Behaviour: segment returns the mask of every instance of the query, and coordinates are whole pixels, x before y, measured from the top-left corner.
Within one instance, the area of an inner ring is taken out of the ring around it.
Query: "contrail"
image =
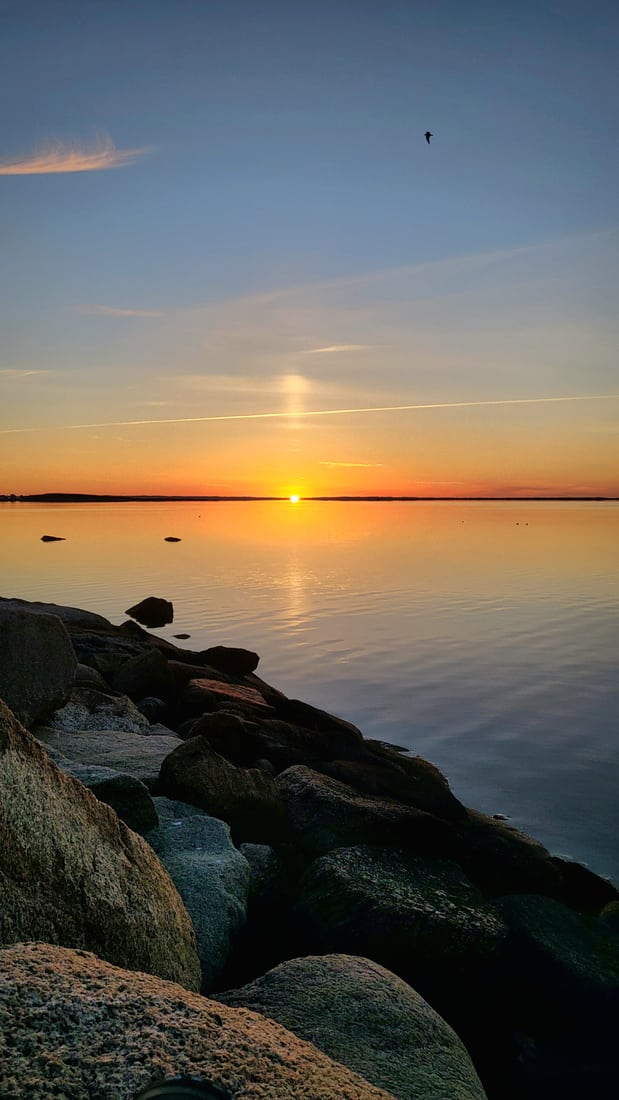
[[[294,419],[298,418],[390,412],[477,407],[608,400],[619,399],[619,394],[607,394],[558,396],[550,397],[497,399],[469,401],[347,408],[299,411],[287,411],[235,414],[224,414],[196,417],[156,419],[148,419],[87,423],[38,427],[27,427],[0,429],[0,434],[14,434],[47,431],[56,431],[126,427],[136,426],[216,422],[225,421],[276,419]]]

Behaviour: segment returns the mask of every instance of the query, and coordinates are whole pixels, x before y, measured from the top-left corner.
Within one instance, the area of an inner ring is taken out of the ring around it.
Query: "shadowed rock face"
[[[125,612],[140,623],[150,628],[161,627],[173,622],[173,606],[171,602],[161,598],[150,596],[130,608]]]
[[[7,1054],[0,1069],[0,1094],[4,1100],[25,1100],[24,1081],[28,1081],[27,1100],[47,1100],[54,1094],[68,1100],[127,1100],[155,1078],[178,1073],[200,1074],[232,1093],[237,1100],[393,1100],[393,1095],[378,1088],[273,1021],[246,1010],[236,1009],[196,996],[177,985],[149,975],[116,968],[87,953],[30,942],[0,952],[0,977],[4,991],[0,1006],[0,1028],[7,1041]]]
[[[217,995],[215,999],[231,1006],[248,1008],[277,1021],[301,1037],[309,1040],[331,1057],[403,1100],[485,1100],[485,1093],[466,1049],[455,1033],[418,993],[394,974],[368,959],[347,955],[308,956],[285,962],[249,985]]]
[[[4,884],[0,897],[0,943],[39,939],[95,951],[99,956],[132,969],[148,971],[175,980],[195,990],[200,988],[200,972],[194,931],[185,908],[168,875],[150,847],[78,781],[62,773],[39,744],[0,701],[0,880]]]
[[[42,720],[68,700],[77,673],[77,661],[65,626],[56,616],[7,607],[8,600],[0,603],[0,690],[3,698],[23,724],[29,727]]]

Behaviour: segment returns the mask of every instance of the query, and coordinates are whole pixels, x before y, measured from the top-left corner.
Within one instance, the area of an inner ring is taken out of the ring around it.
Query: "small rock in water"
[[[493,819],[496,820],[501,821],[505,821],[509,820],[509,816],[501,813],[496,813],[493,815]]]
[[[144,626],[154,628],[166,625],[173,621],[173,606],[171,602],[164,599],[150,596],[124,612],[129,615]]]
[[[179,633],[172,636],[176,639],[183,640],[190,639],[191,635],[187,633]]]
[[[64,537],[48,535],[41,536],[41,541],[45,542],[66,541]]]
[[[174,543],[182,541],[181,538],[172,536],[169,536],[165,537],[164,541],[172,543]]]

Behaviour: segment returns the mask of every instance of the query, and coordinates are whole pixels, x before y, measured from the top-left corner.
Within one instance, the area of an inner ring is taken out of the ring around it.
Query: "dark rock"
[[[379,797],[386,797],[453,821],[459,821],[467,818],[467,810],[452,794],[444,777],[433,765],[418,757],[406,758],[399,756],[396,761],[377,759],[369,752],[365,759],[352,761],[335,760],[314,765],[317,770],[352,787],[358,791]]]
[[[95,613],[72,607],[37,601],[28,601],[15,598],[6,598],[0,597],[0,608],[28,611],[34,614],[51,614],[60,619],[68,628],[91,629],[115,629],[109,621],[102,616]]]
[[[118,670],[129,660],[140,655],[146,651],[147,646],[136,639],[129,638],[122,634],[81,630],[76,632],[71,630],[71,641],[79,662],[95,670],[110,684]]]
[[[601,921],[605,929],[619,938],[619,901],[612,901],[605,906],[601,911],[599,915]]]
[[[304,766],[294,766],[281,773],[275,782],[285,806],[287,832],[304,850],[317,855],[337,848],[361,844],[376,844],[426,855],[449,855],[454,847],[453,829],[446,821],[412,807],[387,799],[361,794],[347,785]]]
[[[349,745],[355,743],[359,744],[362,740],[361,731],[351,723],[316,707],[296,699],[283,699],[278,708],[279,716],[283,720],[312,731],[342,736],[344,743]]]
[[[556,896],[561,901],[573,908],[585,913],[598,914],[603,907],[614,901],[619,901],[619,892],[611,882],[599,876],[580,863],[552,856],[551,861],[560,873],[562,885],[560,890]]]
[[[146,718],[150,724],[160,723],[164,724],[169,714],[169,708],[165,701],[155,697],[147,697],[137,701],[136,705],[141,714]]]
[[[240,648],[228,647],[219,645],[199,652],[199,658],[205,664],[233,676],[242,676],[254,672],[259,662],[259,656],[254,652]]]
[[[192,636],[191,635],[187,633],[179,633],[181,634],[177,634],[173,635],[174,638],[180,640],[184,640],[188,639]]]
[[[169,873],[191,917],[197,938],[198,952],[202,970],[202,993],[213,989],[224,970],[236,939],[246,920],[250,875],[249,865],[244,857],[232,844],[229,827],[224,823],[187,804],[160,797],[155,800],[161,824],[147,838]]]
[[[51,542],[63,541],[67,540],[63,537],[47,535],[41,536],[41,541],[46,542]]]
[[[240,766],[253,766],[258,759],[268,759],[278,772],[297,764],[317,765],[345,750],[353,754],[361,751],[355,735],[342,731],[333,735],[310,730],[270,717],[268,712],[246,712],[245,716],[231,713],[227,704],[225,709],[216,713],[205,713],[194,725],[191,730],[192,735],[204,735],[215,750]]]
[[[469,809],[466,820],[458,825],[457,833],[458,839],[455,856],[473,882],[489,893],[493,894],[535,892],[549,896],[559,896],[562,889],[562,873],[542,844],[506,823]]]
[[[180,539],[182,538],[172,536],[168,536],[164,538],[164,541],[171,543],[177,543],[183,540]]]
[[[199,807],[211,815],[225,821],[230,825],[235,843],[243,840],[259,842],[268,842],[281,836],[283,817],[282,803],[273,779],[261,770],[236,768],[212,749],[204,737],[195,737],[179,745],[162,763],[159,780],[161,793],[173,799],[178,799]]]
[[[110,687],[101,675],[96,669],[84,664],[78,663],[76,672],[75,687],[80,688],[84,687],[93,688],[104,693],[109,693]]]
[[[495,908],[489,905],[456,864],[447,860],[418,858],[368,845],[334,850],[313,862],[301,879],[295,914],[301,930],[303,952],[345,952],[368,957],[403,977],[433,1003],[459,988],[465,977],[471,981],[477,969],[494,962],[507,931]]]
[[[193,930],[184,907],[166,872],[145,842],[122,823],[111,809],[96,799],[81,783],[62,773],[35,738],[26,732],[2,703],[0,708],[0,877],[4,885],[0,897],[0,938],[3,943],[41,939],[95,952],[110,961],[168,978],[198,990],[200,975]]]
[[[31,726],[45,718],[69,699],[77,671],[77,662],[66,628],[56,616],[12,608],[0,603],[0,695],[24,725]]]
[[[135,702],[147,696],[162,696],[167,697],[171,691],[173,680],[168,668],[168,662],[162,651],[152,648],[130,659],[121,666],[115,673],[112,680],[113,687],[118,691],[125,693]]]
[[[311,1042],[335,1061],[347,1066],[394,1097],[408,1100],[485,1100],[485,1093],[464,1045],[451,1028],[416,991],[395,975],[370,960],[342,954],[289,960],[245,987],[216,995],[215,1000],[230,1006],[247,1008],[275,1020],[302,1038]]]
[[[22,944],[0,952],[0,971],[3,993],[0,1003],[0,1028],[7,1045],[0,1072],[0,1090],[5,1100],[49,1100],[53,1096],[67,1100],[129,1100],[153,1080],[173,1073],[202,1075],[241,1100],[389,1100],[388,1095],[271,1020],[212,1001],[148,974],[113,967],[85,951],[73,951],[47,944]]]
[[[161,627],[173,622],[173,606],[171,602],[161,598],[151,596],[144,599],[124,612],[148,628]]]

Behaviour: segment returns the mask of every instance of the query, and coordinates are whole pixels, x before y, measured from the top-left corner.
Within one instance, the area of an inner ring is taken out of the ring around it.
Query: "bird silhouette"
[[[430,131],[426,131],[424,136],[428,144],[430,144],[430,139],[433,135]]]

